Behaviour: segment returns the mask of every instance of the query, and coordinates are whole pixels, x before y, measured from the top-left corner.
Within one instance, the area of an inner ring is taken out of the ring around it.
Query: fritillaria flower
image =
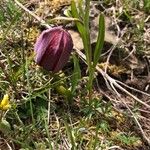
[[[55,28],[48,29],[43,31],[37,40],[34,48],[36,54],[35,59],[36,63],[40,66],[49,71],[56,72],[60,71],[65,65],[66,64],[68,60],[70,55],[73,48],[73,42],[71,36],[66,30],[61,27],[53,27]]]

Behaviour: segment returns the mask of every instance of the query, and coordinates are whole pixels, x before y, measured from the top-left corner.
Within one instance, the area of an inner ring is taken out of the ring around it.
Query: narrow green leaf
[[[81,78],[81,72],[78,58],[74,55],[76,54],[73,54],[74,68],[73,75],[71,79],[71,83],[72,81],[71,86],[71,93],[73,94],[75,91],[79,81]]]
[[[84,36],[85,34],[84,46],[86,53],[86,57],[88,65],[89,71],[90,73],[91,71],[92,57],[92,51],[91,46],[90,33],[89,20],[90,6],[90,0],[86,0],[85,4],[85,8],[84,23],[86,33],[85,31]]]
[[[81,19],[85,18],[84,17],[83,2],[83,0],[79,0],[78,5],[78,7],[80,14]]]
[[[77,10],[75,1],[73,0],[71,2],[71,12],[73,16],[74,17],[79,19],[79,15]]]
[[[71,5],[71,12],[73,17],[76,18],[80,20],[80,16],[77,9],[76,4],[74,0],[72,0]],[[83,24],[79,23],[81,22],[76,22],[76,25],[80,34],[81,34],[81,37],[85,37],[83,36],[85,32]]]
[[[68,137],[70,138],[70,140],[72,147],[71,149],[74,150],[76,150],[76,143],[73,135],[73,131],[66,121],[64,121],[64,123]]]
[[[99,31],[96,45],[94,53],[94,57],[93,66],[95,67],[97,64],[100,58],[101,52],[103,47],[105,35],[105,24],[104,15],[101,14],[99,18]]]
[[[95,140],[93,146],[93,150],[96,150],[96,146],[98,145],[98,134],[99,128],[99,124],[97,124],[96,127],[95,136]]]
[[[89,30],[89,20],[90,6],[90,0],[86,0],[85,4],[86,6],[85,10],[84,23],[87,30]]]
[[[87,49],[89,49],[88,45],[89,47],[88,43],[89,43],[87,39],[87,30],[85,26],[85,23],[81,24],[82,20],[81,22],[76,22],[76,25],[81,36],[83,43],[85,51],[85,52],[87,59],[88,65],[89,63],[89,50]],[[74,0],[72,0],[71,7],[72,16],[75,18],[81,19],[80,18],[80,16],[77,9],[76,4]],[[83,1],[80,1],[80,6],[82,2]],[[85,20],[85,19],[84,17],[84,22]],[[79,11],[80,13],[80,8]],[[83,15],[85,16],[85,14]]]

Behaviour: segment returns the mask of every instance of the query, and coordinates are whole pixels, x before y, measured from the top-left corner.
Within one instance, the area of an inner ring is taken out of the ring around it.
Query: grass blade
[[[73,132],[71,128],[65,120],[64,123],[68,137],[70,138],[71,146],[72,144],[71,150],[76,150],[76,145],[75,140],[73,136]]]
[[[73,75],[71,80],[72,84],[71,91],[72,95],[73,95],[76,89],[76,87],[78,83],[79,79],[81,79],[81,72],[78,58],[74,55],[76,54],[73,54],[74,68],[74,70]]]

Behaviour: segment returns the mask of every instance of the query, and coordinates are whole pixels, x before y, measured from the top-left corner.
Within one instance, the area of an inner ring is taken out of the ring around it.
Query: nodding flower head
[[[36,54],[35,59],[36,63],[40,66],[49,71],[56,72],[60,71],[65,65],[69,59],[69,57],[73,48],[73,42],[70,34],[66,30],[61,27],[53,27],[55,28],[48,29],[43,31],[36,41],[34,49]]]

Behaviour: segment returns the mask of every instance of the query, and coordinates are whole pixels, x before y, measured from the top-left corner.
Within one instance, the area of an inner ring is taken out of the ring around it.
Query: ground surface
[[[128,150],[148,150],[150,146],[150,56],[150,1],[140,1],[116,0],[108,1],[91,1],[90,21],[91,33],[91,44],[94,48],[98,32],[98,16],[100,12],[104,12],[106,25],[105,42],[100,62],[98,66],[96,78],[94,82],[92,100],[88,102],[88,95],[86,90],[87,74],[87,67],[83,60],[83,56],[80,52],[84,53],[82,41],[73,23],[59,20],[52,22],[51,19],[60,16],[65,16],[65,12],[69,9],[70,1],[66,0],[61,1],[57,0],[38,1],[40,0],[21,1],[26,8],[50,24],[56,25],[64,25],[71,34],[74,42],[74,50],[70,60],[61,73],[54,75],[45,71],[35,64],[34,59],[34,44],[39,33],[46,28],[26,11],[25,11],[12,0],[0,2],[0,91],[1,99],[5,93],[9,93],[11,108],[7,111],[1,110],[0,137],[0,149],[29,150],[35,149],[39,150],[54,149],[61,149],[65,150],[76,149],[115,150],[119,149]],[[61,84],[67,89],[71,88],[72,80],[79,80],[73,97],[69,98],[57,88]],[[79,58],[79,62],[81,73],[80,77],[74,78],[73,55]]]

